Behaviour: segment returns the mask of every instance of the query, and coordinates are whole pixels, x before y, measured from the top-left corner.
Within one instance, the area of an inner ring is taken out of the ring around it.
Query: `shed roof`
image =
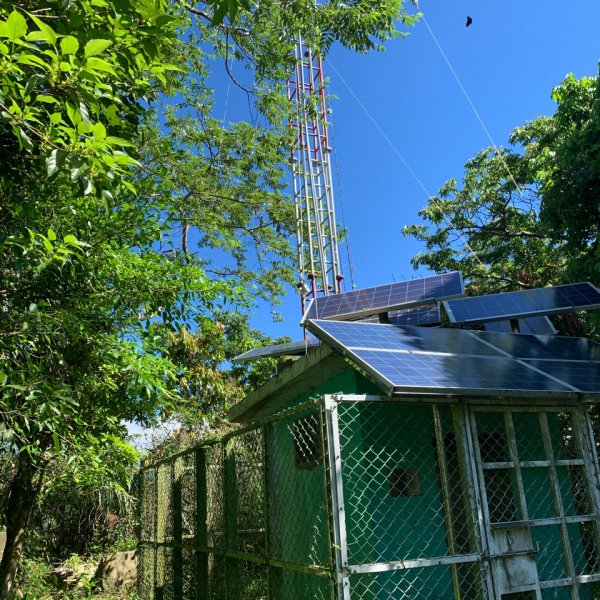
[[[317,339],[311,344],[286,344],[296,352],[304,346],[307,352],[290,367],[230,409],[229,418],[235,421],[246,421],[274,412],[300,395],[316,388],[339,372],[352,368],[366,375],[384,394],[398,396],[470,396],[505,397],[600,401],[600,345],[588,339],[497,331],[475,331],[453,328],[423,327],[432,324],[426,319],[417,326],[391,320],[389,310],[442,299],[445,293],[456,296],[454,288],[439,292],[439,279],[445,277],[462,285],[461,273],[451,273],[410,283],[417,293],[410,296],[408,286],[394,292],[401,300],[389,300],[395,286],[382,286],[361,291],[336,294],[330,302],[335,310],[330,315],[324,302],[320,311],[308,311],[303,324]],[[457,309],[472,311],[474,305],[481,314],[473,321],[484,322],[507,318],[517,320],[534,312],[544,315],[600,307],[600,291],[588,282],[550,288],[444,301]],[[362,319],[378,314],[381,323],[347,320],[360,313]],[[253,353],[275,356],[284,348],[277,346]],[[428,295],[420,289],[427,290],[433,286],[434,291]],[[314,318],[323,311],[323,319]]]

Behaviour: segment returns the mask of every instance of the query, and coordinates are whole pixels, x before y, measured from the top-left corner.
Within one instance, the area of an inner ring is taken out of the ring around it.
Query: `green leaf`
[[[64,243],[74,245],[78,245],[78,241],[75,235],[71,234],[67,234],[63,239]]]
[[[46,158],[47,176],[50,177],[56,173],[60,169],[64,162],[67,154],[64,150],[57,149],[53,149],[49,156]],[[51,239],[56,239],[56,235],[54,238],[50,238],[50,234],[48,237]]]
[[[58,104],[59,102],[57,99],[51,96],[46,95],[42,94],[38,94],[36,97],[36,101],[45,103],[50,104]]]
[[[94,124],[92,128],[93,136],[96,140],[102,140],[106,138],[106,129],[104,125],[100,122],[98,122]]]
[[[14,10],[9,16],[6,22],[6,37],[13,41],[17,40],[25,36],[28,30],[27,23],[24,17],[20,13]]]
[[[112,41],[104,39],[92,39],[85,45],[84,52],[87,58],[95,56],[103,52],[112,45]]]
[[[57,41],[58,36],[54,30],[47,24],[36,16],[32,14],[28,13],[31,19],[35,22],[39,29],[39,32],[32,32],[29,37],[29,39],[34,39],[30,36],[35,36],[35,39],[45,41],[55,46]]]
[[[112,74],[116,74],[116,72],[111,64],[107,61],[103,59],[96,57],[91,57],[87,60],[86,67],[94,71],[100,71],[107,72]]]
[[[75,37],[71,36],[67,36],[62,38],[60,43],[61,51],[64,55],[75,54],[79,48],[79,41]]]
[[[89,112],[85,104],[86,103],[80,102],[79,107],[79,111],[86,128],[89,128],[90,124],[89,117]]]
[[[113,136],[107,136],[105,140],[107,142],[112,145],[126,147],[132,147],[135,145],[132,143],[122,138]]]
[[[52,435],[55,451],[57,454],[60,453],[61,446],[60,445],[60,441],[58,436],[56,432],[53,432]]]

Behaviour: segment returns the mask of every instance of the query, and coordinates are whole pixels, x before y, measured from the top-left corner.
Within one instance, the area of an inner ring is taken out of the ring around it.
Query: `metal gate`
[[[470,445],[473,449],[480,497],[479,518],[484,524],[482,537],[484,556],[488,555],[495,596],[498,600],[594,600],[600,597],[600,563],[598,551],[600,545],[599,508],[595,450],[587,416],[582,409],[525,409],[480,407],[469,410]]]

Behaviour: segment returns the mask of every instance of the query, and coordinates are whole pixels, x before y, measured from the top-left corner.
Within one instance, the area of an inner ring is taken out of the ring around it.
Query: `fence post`
[[[183,516],[182,494],[183,466],[179,460],[175,460],[172,464],[172,501],[173,523],[173,596],[174,600],[183,600],[183,556],[182,545],[183,541],[182,532],[182,514]]]
[[[266,567],[267,587],[267,596],[268,600],[272,600],[271,579],[271,568],[269,562],[271,558],[270,547],[270,516],[269,501],[270,497],[269,490],[269,447],[268,443],[269,439],[269,425],[263,425],[261,428],[263,445],[262,449],[263,475],[264,505],[264,519],[265,541],[265,557],[267,561]]]
[[[340,600],[350,600],[349,579],[347,573],[348,559],[345,512],[343,491],[342,470],[341,450],[338,420],[338,402],[343,398],[332,395],[325,395],[325,407],[328,441],[328,464],[330,475],[331,494],[335,556],[336,588],[336,597]]]
[[[235,551],[238,549],[237,538],[237,527],[238,519],[237,512],[236,457],[233,440],[229,440],[225,445],[224,450],[224,502],[225,524],[225,532],[226,550]],[[226,558],[226,580],[227,600],[241,600],[240,579],[240,567],[238,559],[230,558]]]
[[[197,448],[195,452],[196,512],[196,520],[195,527],[196,537],[195,541],[196,553],[196,600],[206,600],[209,596],[208,565],[208,553],[203,549],[208,546],[207,525],[207,486],[206,463],[206,448]]]

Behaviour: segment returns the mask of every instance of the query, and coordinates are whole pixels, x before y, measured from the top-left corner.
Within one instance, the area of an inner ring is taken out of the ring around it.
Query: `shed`
[[[193,472],[196,516],[192,526],[179,516],[179,546],[194,558],[174,567],[173,581],[193,578],[196,598],[299,600],[327,599],[360,600],[577,600],[600,599],[600,482],[590,405],[600,400],[600,345],[586,339],[515,332],[519,329],[553,331],[543,318],[556,312],[597,307],[600,293],[587,283],[581,287],[552,288],[515,297],[446,300],[439,292],[420,301],[370,300],[338,297],[336,307],[315,304],[308,310],[305,327],[316,339],[310,343],[290,345],[287,352],[300,355],[268,383],[231,408],[230,419],[246,426],[215,444],[199,447],[168,468],[173,487]],[[507,330],[486,331],[485,323],[507,323]],[[440,301],[452,325],[441,328]],[[169,547],[165,526],[161,539],[152,541]],[[284,348],[270,348],[265,354],[286,353]],[[160,481],[160,465],[150,479]],[[573,294],[586,296],[574,303]],[[536,309],[527,305],[534,296]]]

